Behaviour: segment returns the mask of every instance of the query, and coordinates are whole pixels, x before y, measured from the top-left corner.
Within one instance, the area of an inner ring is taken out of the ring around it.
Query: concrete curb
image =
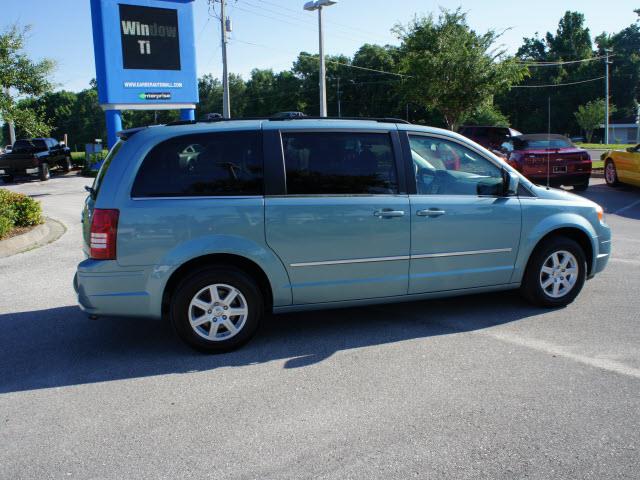
[[[5,258],[10,256],[37,248],[52,242],[60,238],[66,231],[66,227],[60,222],[49,218],[45,218],[45,223],[36,227],[28,232],[5,240],[0,241],[0,258]]]

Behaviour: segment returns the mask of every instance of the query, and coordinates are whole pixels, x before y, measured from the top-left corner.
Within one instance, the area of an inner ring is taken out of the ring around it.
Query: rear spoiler
[[[148,126],[144,126],[142,127],[138,127],[119,131],[115,134],[123,141],[125,141],[130,138],[130,137],[143,130],[149,128]]]

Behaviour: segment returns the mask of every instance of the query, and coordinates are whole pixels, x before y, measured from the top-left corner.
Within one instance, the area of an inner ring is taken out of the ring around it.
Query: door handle
[[[388,218],[401,217],[405,215],[405,212],[401,210],[395,210],[388,208],[384,208],[386,209],[377,210],[373,212],[373,215],[379,218]]]
[[[418,210],[416,213],[417,216],[428,217],[436,217],[446,214],[445,210],[434,208],[430,208],[428,209]]]

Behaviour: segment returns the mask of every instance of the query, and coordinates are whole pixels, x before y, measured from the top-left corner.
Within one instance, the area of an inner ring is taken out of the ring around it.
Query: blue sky
[[[502,40],[509,51],[515,52],[524,37],[555,30],[559,19],[566,10],[576,10],[584,13],[593,37],[603,31],[614,32],[632,23],[636,17],[632,9],[640,7],[638,0],[618,0],[606,2],[599,0],[537,0],[533,2],[518,0],[339,0],[338,4],[325,10],[325,46],[327,53],[352,55],[362,43],[397,44],[397,40],[389,30],[397,23],[407,23],[416,14],[438,13],[439,7],[452,9],[460,7],[467,11],[470,25],[477,30],[508,29]],[[302,10],[303,0],[228,0],[233,27],[229,49],[229,70],[247,77],[252,68],[272,68],[277,71],[289,68],[299,51],[317,52],[317,16]],[[75,91],[85,88],[95,75],[93,57],[89,0],[2,0],[2,27],[14,22],[33,25],[27,50],[34,58],[49,57],[58,62],[55,80],[59,87]],[[222,73],[218,23],[208,15],[207,0],[195,0],[195,22],[198,74],[211,73],[217,77]]]

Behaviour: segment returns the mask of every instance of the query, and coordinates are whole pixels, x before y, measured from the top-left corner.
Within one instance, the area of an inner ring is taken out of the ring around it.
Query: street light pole
[[[609,66],[611,62],[609,60],[610,49],[605,49],[606,56],[605,61],[605,71],[606,69],[605,78],[605,131],[604,142],[607,146],[609,143],[609,102],[610,98],[609,93]]]
[[[334,0],[316,0],[305,3],[304,9],[308,11],[318,10],[319,42],[319,70],[320,112],[320,117],[327,117],[326,83],[326,73],[324,53],[323,24],[322,26],[322,11],[323,7],[333,5],[338,2]]]
[[[227,41],[228,43],[227,34],[226,11],[226,0],[220,0],[221,10],[220,8],[221,41],[223,68],[223,118],[231,118],[230,107],[229,80],[227,62]]]

